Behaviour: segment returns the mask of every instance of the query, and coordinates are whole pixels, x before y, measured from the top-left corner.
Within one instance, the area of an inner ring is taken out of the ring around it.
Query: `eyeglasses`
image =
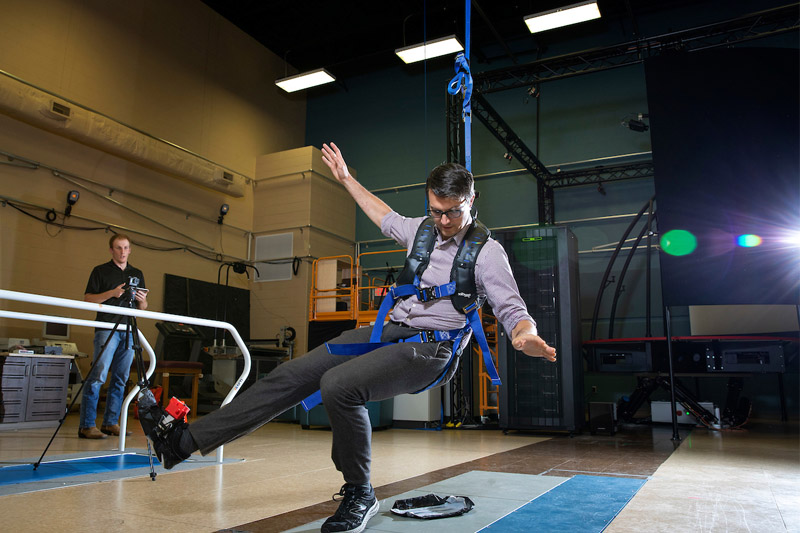
[[[430,216],[436,219],[439,219],[443,216],[447,216],[448,219],[457,219],[461,218],[465,210],[459,207],[460,208],[455,208],[444,211],[433,209],[432,208],[428,210]]]

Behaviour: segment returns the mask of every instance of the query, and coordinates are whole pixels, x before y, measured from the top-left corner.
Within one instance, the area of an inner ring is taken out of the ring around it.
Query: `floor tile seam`
[[[42,487],[4,495],[0,496],[0,498],[23,497],[31,495],[35,493],[54,491],[58,489],[70,489],[106,482],[117,480],[76,480],[76,482],[65,485]],[[14,485],[8,485],[9,488]]]
[[[376,445],[373,441],[372,445],[373,451],[391,450],[396,448],[401,445],[404,451],[420,451],[425,452],[433,450],[440,452],[463,452],[482,453],[488,455],[499,453],[512,452],[528,446],[533,446],[537,443],[527,444],[523,444],[516,446],[488,447],[482,450],[470,445],[466,443],[462,446],[455,446],[419,445],[415,446],[411,445],[392,443],[385,443],[382,445]]]
[[[563,469],[554,469],[560,472],[568,472],[578,474],[586,474],[590,475],[611,477],[630,478],[640,479],[641,478],[648,480],[652,477],[652,475],[644,474],[629,474],[616,472],[594,471],[577,470]]]
[[[783,494],[776,494],[776,493],[772,485],[768,483],[767,488],[772,496],[773,501],[778,508],[780,513],[781,506],[779,502],[779,498],[783,499],[787,497],[787,495]],[[800,490],[797,491],[800,493]]]
[[[555,470],[566,470],[558,467],[562,466],[570,462],[569,460],[568,460],[557,464],[542,472],[542,475],[546,475]]]

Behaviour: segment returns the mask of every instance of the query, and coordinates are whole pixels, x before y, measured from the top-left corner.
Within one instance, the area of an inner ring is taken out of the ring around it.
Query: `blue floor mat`
[[[39,482],[64,477],[103,473],[151,466],[148,457],[131,452],[111,455],[44,462],[43,461],[35,471],[32,464],[5,466],[0,469],[0,486],[10,485],[33,482]],[[154,458],[154,465],[158,466],[158,461]]]
[[[577,475],[488,526],[480,531],[528,532],[532,530],[552,532],[556,531],[597,533],[603,531],[614,518],[644,484],[647,480],[625,478]]]

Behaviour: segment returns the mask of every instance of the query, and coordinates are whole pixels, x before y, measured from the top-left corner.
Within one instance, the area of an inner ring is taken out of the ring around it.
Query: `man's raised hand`
[[[349,171],[339,148],[334,143],[330,143],[330,146],[324,143],[322,146],[322,157],[323,161],[331,170],[334,176],[338,181],[343,183],[345,179],[349,176]]]

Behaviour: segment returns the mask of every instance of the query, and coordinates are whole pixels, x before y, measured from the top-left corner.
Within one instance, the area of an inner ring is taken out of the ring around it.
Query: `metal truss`
[[[722,46],[726,46],[798,30],[800,26],[797,3],[755,13],[730,20],[615,45],[587,50],[539,60],[522,65],[517,65],[474,75],[474,93],[489,93],[513,88],[528,87],[544,82],[557,80],[636,64],[669,50],[695,51]]]
[[[473,94],[471,109],[472,109],[472,117],[477,119],[484,124],[487,128],[500,142],[512,157],[516,158],[536,179],[538,188],[538,201],[539,223],[544,224],[552,224],[554,220],[554,196],[552,188],[548,185],[548,181],[553,177],[549,171],[488,102],[483,95]]]
[[[561,188],[592,184],[596,184],[654,176],[654,170],[652,161],[636,162],[605,166],[601,166],[570,171],[557,172],[547,181],[547,185],[553,188]]]

